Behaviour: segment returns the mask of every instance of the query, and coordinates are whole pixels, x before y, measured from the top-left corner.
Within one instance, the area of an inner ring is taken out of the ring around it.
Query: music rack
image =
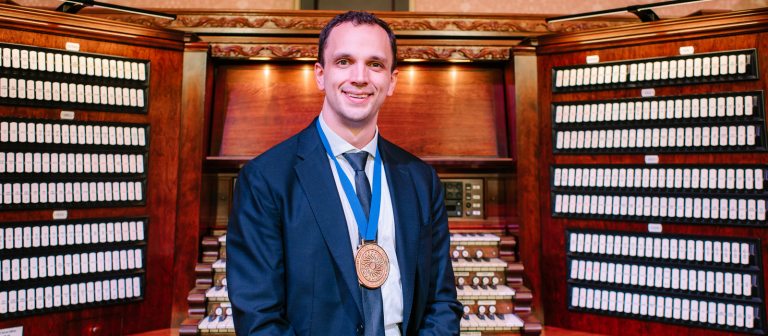
[[[550,272],[543,294],[550,325],[600,333],[691,333],[717,335],[735,332],[765,334],[764,276],[767,268],[760,254],[764,249],[766,219],[765,162],[766,154],[763,63],[764,51],[756,42],[767,28],[762,11],[735,13],[670,20],[661,25],[642,24],[542,37],[537,47],[540,119],[545,128],[538,140],[547,153],[533,165],[541,169],[539,193],[543,210],[541,230],[542,244],[542,267]],[[726,241],[730,246],[727,256],[740,255],[738,262],[723,263]],[[736,27],[748,21],[755,30]],[[707,26],[694,32],[687,29],[694,25]],[[591,242],[577,240],[589,234]],[[742,287],[733,285],[738,277]]]

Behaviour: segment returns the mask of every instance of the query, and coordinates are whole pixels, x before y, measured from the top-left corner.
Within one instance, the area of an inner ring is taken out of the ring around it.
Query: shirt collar
[[[354,152],[365,151],[375,158],[378,141],[378,126],[376,129],[373,139],[361,149],[356,148],[341,137],[330,128],[324,121],[321,113],[321,114],[318,118],[321,127],[327,139],[332,151],[333,155],[337,157],[348,152]]]

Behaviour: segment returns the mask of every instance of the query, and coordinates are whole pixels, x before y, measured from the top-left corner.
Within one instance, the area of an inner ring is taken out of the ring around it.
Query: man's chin
[[[368,111],[354,111],[347,110],[342,114],[344,121],[353,124],[364,124],[371,120],[374,114]]]

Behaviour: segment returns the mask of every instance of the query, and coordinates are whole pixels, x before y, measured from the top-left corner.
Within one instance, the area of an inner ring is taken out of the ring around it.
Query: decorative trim
[[[469,60],[474,61],[501,61],[510,59],[510,47],[488,47],[482,46],[478,47],[456,46],[400,46],[397,53],[399,59],[418,59],[436,61]],[[245,44],[213,43],[211,49],[213,57],[226,58],[243,58],[262,57],[286,59],[317,57],[317,44]]]
[[[421,19],[417,20],[407,19],[389,19],[387,20],[395,31],[431,31],[480,32],[507,33],[522,33],[526,35],[535,34],[537,35],[542,34],[576,30],[593,29],[608,27],[620,24],[626,24],[626,22],[615,23],[605,22],[580,22],[561,24],[548,24],[544,22],[543,18],[532,19],[528,18],[498,19],[448,19],[439,18],[435,19]]]
[[[258,57],[281,58],[317,57],[317,44],[310,45],[288,44],[271,44],[212,44],[212,56],[223,58],[245,58]]]
[[[579,21],[548,24],[544,22],[544,17],[518,16],[458,16],[454,15],[414,13],[408,17],[401,13],[397,16],[379,15],[399,34],[407,35],[415,33],[438,32],[442,35],[452,31],[456,36],[469,35],[485,35],[512,34],[512,36],[525,36],[603,28],[633,23],[637,21],[633,19],[610,19],[595,21]],[[268,30],[274,34],[276,29],[279,33],[318,33],[336,12],[296,12],[281,13],[217,13],[213,12],[201,13],[191,13],[177,12],[178,17],[176,21],[125,14],[91,14],[109,19],[148,26],[176,29],[191,32],[221,33],[233,29],[254,30]]]
[[[460,60],[483,61],[489,61],[510,60],[510,47],[454,47],[450,46],[446,47],[428,46],[407,46],[398,48],[398,59],[418,59],[443,61]]]
[[[768,8],[757,9],[664,20],[651,24],[643,23],[629,24],[618,27],[569,32],[561,34],[543,36],[538,39],[537,54],[553,54],[557,53],[635,45],[697,39],[760,33],[768,31]]]
[[[525,39],[549,34],[600,29],[612,29],[617,26],[637,22],[637,19],[615,18],[561,22],[552,24],[545,23],[544,17],[528,16],[420,13],[378,12],[380,17],[391,25],[401,41],[397,58],[436,61],[468,60],[475,61],[505,61],[511,58],[510,48]],[[177,11],[178,19],[173,21],[143,16],[105,12],[98,13],[94,11],[88,14],[109,19],[147,26],[179,30],[196,35],[200,41],[212,43],[212,57],[231,58],[245,58],[262,57],[286,59],[316,57],[317,51],[314,40],[324,25],[339,12],[333,11],[204,12]]]
[[[176,21],[169,22],[169,28],[179,29],[190,28],[258,28],[271,29],[294,30],[320,30],[328,20],[324,18],[271,17],[231,16],[190,16],[184,15],[179,17]]]
[[[65,35],[71,37],[97,39],[104,41],[115,42],[126,44],[174,50],[183,50],[184,33],[179,31],[165,30],[136,25],[132,25],[98,18],[86,17],[52,11],[9,5],[0,3],[0,27],[13,31],[26,31],[44,34]]]

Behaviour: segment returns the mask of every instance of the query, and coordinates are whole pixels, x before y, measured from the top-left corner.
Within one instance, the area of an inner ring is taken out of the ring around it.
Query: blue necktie
[[[384,336],[384,330],[383,307],[382,301],[381,288],[369,289],[361,286],[364,317],[365,321],[364,330],[364,336]],[[356,194],[367,218],[369,216],[371,197],[371,187],[365,172],[365,167],[368,157],[368,153],[364,151],[356,153],[345,153],[343,155],[355,172],[355,184]],[[359,236],[365,234],[360,231]]]

